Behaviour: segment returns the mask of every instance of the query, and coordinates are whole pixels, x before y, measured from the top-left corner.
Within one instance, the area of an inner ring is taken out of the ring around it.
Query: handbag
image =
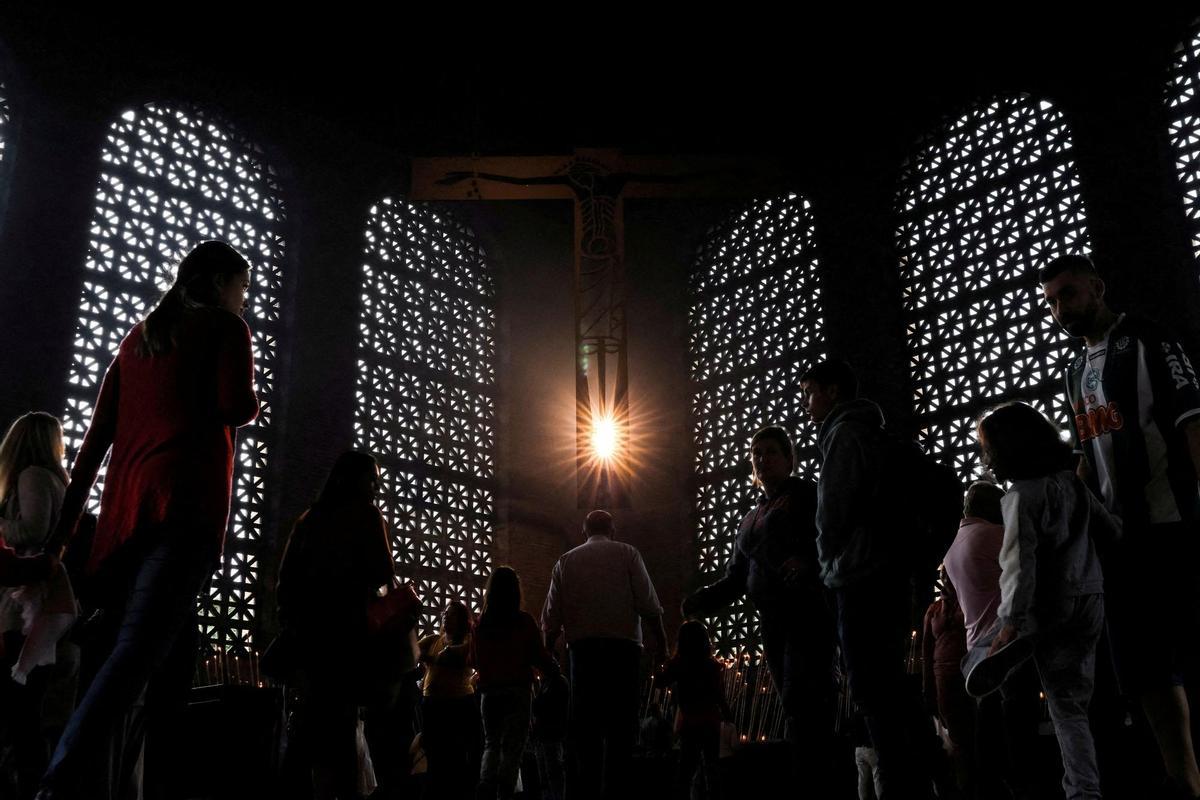
[[[398,576],[393,576],[389,583],[382,586],[377,590],[376,596],[369,601],[367,611],[368,633],[372,636],[407,632],[415,627],[423,606],[411,583],[401,583]]]

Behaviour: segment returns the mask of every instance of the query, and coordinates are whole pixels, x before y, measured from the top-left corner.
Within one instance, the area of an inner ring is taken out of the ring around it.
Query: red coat
[[[188,311],[180,322],[176,345],[169,353],[145,358],[138,353],[142,325],[135,326],[123,339],[116,357],[106,372],[93,417],[73,467],[60,518],[68,536],[72,535],[105,454],[111,449],[95,536],[86,571],[92,573],[136,532],[161,523],[172,524],[210,540],[214,556],[222,550],[229,512],[234,458],[234,429],[253,420],[258,412],[249,329],[241,318],[220,308],[205,308]]]

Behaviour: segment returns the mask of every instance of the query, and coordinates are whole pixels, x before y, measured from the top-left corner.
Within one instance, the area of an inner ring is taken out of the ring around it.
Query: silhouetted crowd
[[[634,761],[643,717],[647,628],[653,686],[671,698],[675,797],[742,797],[738,775],[723,764],[733,745],[729,661],[716,658],[705,621],[747,597],[757,611],[763,662],[779,704],[788,757],[778,796],[852,797],[871,799],[1050,797],[1038,748],[1044,712],[1057,739],[1063,796],[1093,799],[1135,786],[1137,797],[1200,797],[1186,683],[1196,664],[1200,514],[1200,381],[1182,348],[1145,320],[1110,310],[1091,260],[1069,254],[1047,263],[1038,276],[1050,315],[1083,345],[1063,375],[1070,430],[1062,433],[1037,407],[1014,399],[984,411],[975,426],[985,478],[968,485],[885,419],[878,405],[860,395],[855,371],[837,359],[812,365],[798,387],[818,438],[819,480],[799,478],[791,433],[771,424],[752,436],[748,456],[760,497],[742,519],[721,578],[686,595],[674,651],[669,657],[661,603],[639,551],[618,539],[613,515],[597,509],[584,522],[586,541],[557,560],[538,618],[525,611],[520,578],[511,567],[497,566],[489,575],[477,619],[466,596],[444,606],[439,631],[419,639],[420,589],[398,579],[385,520],[376,505],[380,468],[369,453],[345,452],[287,540],[276,583],[280,633],[263,655],[261,671],[287,688],[291,708],[279,796],[319,798],[505,798],[537,791],[544,800],[643,796]],[[179,797],[177,734],[198,654],[196,602],[220,559],[228,520],[236,430],[258,414],[250,333],[240,316],[250,282],[247,262],[227,244],[205,241],[182,260],[173,286],[124,339],[105,375],[86,436],[68,475],[60,421],[40,411],[18,418],[0,444],[0,628],[6,674],[0,687],[0,795],[17,798]],[[1140,764],[1133,778],[1097,755],[1113,737],[1109,699],[1129,699],[1154,735],[1163,770]],[[134,731],[126,724],[135,703],[146,709]],[[1030,397],[1037,387],[1010,386],[1006,397]],[[102,474],[97,517],[85,512]]]

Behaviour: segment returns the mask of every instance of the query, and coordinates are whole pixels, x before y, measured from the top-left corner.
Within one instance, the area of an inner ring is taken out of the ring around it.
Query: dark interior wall
[[[551,568],[561,553],[583,541],[582,521],[588,510],[576,508],[572,274],[573,266],[573,208],[567,201],[461,203],[455,210],[466,217],[484,242],[497,275],[499,334],[497,460],[502,482],[501,521],[496,537],[495,560],[513,565],[523,577],[527,610],[537,614],[548,587]],[[687,269],[700,237],[722,208],[721,204],[634,200],[625,204],[631,414],[635,422],[632,445],[636,467],[631,484],[632,508],[615,511],[619,539],[634,544],[642,553],[668,614],[668,625],[678,622],[678,602],[693,573],[691,464],[693,457],[687,351]]]
[[[352,443],[360,271],[366,209],[384,196],[404,194],[409,156],[434,150],[439,120],[431,117],[409,127],[429,131],[430,140],[385,142],[294,107],[260,86],[235,84],[171,61],[148,65],[136,74],[63,62],[53,66],[35,50],[14,48],[9,83],[14,119],[1,169],[8,201],[0,206],[0,368],[0,422],[32,408],[62,411],[100,150],[107,125],[122,108],[156,98],[216,103],[233,122],[264,146],[283,183],[288,210],[283,332],[278,369],[277,432],[268,500],[263,574],[269,579],[281,536],[316,492],[335,455]],[[787,131],[751,124],[730,147],[756,153],[755,136],[780,159],[780,189],[802,192],[814,203],[829,349],[860,368],[865,392],[879,400],[892,420],[908,419],[910,391],[891,209],[901,165],[922,132],[976,96],[1019,89],[1053,100],[1069,117],[1097,263],[1108,280],[1114,305],[1154,316],[1177,330],[1195,354],[1200,352],[1200,287],[1179,192],[1162,99],[1171,38],[1131,47],[1131,58],[1043,75],[1030,70],[957,76],[951,90],[929,92],[905,114],[870,113],[848,100],[842,117],[797,103],[801,123]],[[573,447],[572,220],[569,202],[462,203],[454,207],[481,235],[497,272],[499,337],[497,446],[500,498],[495,557],[522,572],[530,611],[539,608],[554,558],[581,539],[571,460]],[[693,251],[726,204],[644,200],[625,203],[632,400],[643,437],[632,509],[618,513],[619,536],[640,547],[670,614],[693,576],[692,445],[688,375],[686,273]],[[1185,37],[1187,25],[1179,21],[1172,36]]]

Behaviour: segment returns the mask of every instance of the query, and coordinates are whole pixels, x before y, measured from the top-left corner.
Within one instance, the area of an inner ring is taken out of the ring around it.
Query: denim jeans
[[[1099,594],[1059,599],[1050,614],[1043,614],[1034,649],[1033,659],[1042,683],[1062,755],[1064,770],[1063,787],[1067,800],[1101,797],[1098,767],[1093,737],[1088,721],[1088,708],[1094,689],[1096,651],[1104,621],[1104,596]]]
[[[513,796],[524,750],[529,735],[531,715],[531,688],[527,686],[506,686],[486,689],[482,694],[482,715],[484,735],[484,749],[481,768],[478,796],[490,800],[495,797],[509,798]]]
[[[68,722],[42,781],[64,797],[81,790],[84,797],[102,796],[95,782],[104,778],[100,760],[107,754],[109,733],[160,670],[186,625],[194,619],[192,613],[199,591],[214,569],[208,543],[183,530],[162,530],[144,546],[143,556],[132,572],[116,642]]]

